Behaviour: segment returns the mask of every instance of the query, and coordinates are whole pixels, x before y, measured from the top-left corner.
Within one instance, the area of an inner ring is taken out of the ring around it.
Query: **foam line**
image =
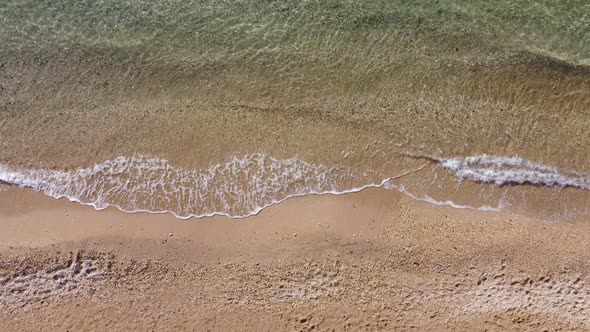
[[[493,156],[485,155],[474,156],[462,158],[442,159],[437,160],[439,165],[459,178],[482,183],[491,183],[499,185],[520,184],[528,184],[551,187],[573,187],[586,190],[590,190],[590,175],[574,171],[560,170],[555,167],[533,162],[519,157]]]
[[[431,158],[420,167],[395,176],[371,182],[364,176],[359,176],[346,167],[330,167],[310,164],[297,158],[277,159],[261,154],[253,154],[240,157],[235,157],[226,163],[214,165],[205,170],[198,171],[175,167],[163,159],[140,155],[129,157],[119,157],[90,167],[67,171],[60,171],[40,169],[32,170],[16,170],[0,164],[0,183],[35,189],[57,199],[62,198],[101,210],[112,206],[124,212],[170,213],[181,219],[209,217],[218,215],[234,218],[243,218],[258,214],[264,209],[293,197],[327,194],[339,195],[356,192],[369,188],[385,188],[398,190],[414,199],[436,205],[485,211],[503,211],[503,205],[478,207],[458,204],[449,200],[445,201],[437,200],[429,196],[409,192],[403,185],[394,185],[392,181],[421,171],[432,161],[461,179],[500,185],[519,184],[531,184],[552,187],[572,187],[588,190],[590,186],[589,175],[573,171],[561,171],[554,167],[528,161],[518,157],[503,157],[483,155],[463,158],[437,159]]]
[[[31,188],[43,192],[56,199],[63,198],[102,210],[111,206],[125,212],[171,213],[181,219],[221,215],[233,218],[242,218],[257,214],[265,208],[290,198],[313,194],[341,194],[359,191],[366,188],[382,186],[383,182],[355,185],[348,188],[340,188],[340,182],[356,183],[363,181],[346,168],[332,168],[321,165],[313,165],[296,158],[278,159],[259,154],[253,154],[234,158],[227,163],[214,165],[204,171],[197,171],[174,167],[167,160],[139,155],[131,157],[119,157],[94,166],[71,171],[33,170],[14,170],[4,165],[0,165],[0,181],[21,187]]]

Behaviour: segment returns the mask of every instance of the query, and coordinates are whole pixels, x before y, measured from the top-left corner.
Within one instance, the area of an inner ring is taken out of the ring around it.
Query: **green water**
[[[7,1],[0,3],[0,39],[4,52],[17,52],[47,56],[80,53],[112,57],[133,63],[221,71],[236,67],[252,69],[281,70],[285,75],[304,68],[310,71],[323,69],[325,74],[346,70],[348,75],[364,77],[379,74],[408,60],[423,61],[438,59],[484,62],[513,53],[526,52],[547,55],[576,64],[588,64],[590,56],[590,4],[586,1],[335,1],[94,1],[59,0],[55,1]]]
[[[165,1],[18,1],[10,0],[0,3],[0,115],[1,163],[27,168],[78,169],[121,156],[131,156],[136,153],[164,157],[184,169],[204,169],[231,158],[258,153],[287,160],[296,157],[314,165],[343,166],[367,176],[354,179],[361,184],[377,182],[420,164],[407,155],[438,159],[484,155],[513,156],[570,171],[590,173],[590,7],[589,1]],[[563,194],[557,190],[531,189],[532,202],[560,201],[554,209],[561,213],[566,205],[587,206],[587,191]],[[488,193],[477,184],[463,195],[469,199],[488,194],[496,201],[497,193]],[[510,189],[509,197],[524,197],[524,192]],[[439,197],[442,201],[450,191],[443,185]],[[431,192],[420,183],[417,192]]]
[[[577,161],[564,155],[586,154],[575,147],[564,148],[569,142],[567,133],[577,133],[581,145],[590,145],[586,130],[588,123],[590,44],[590,3],[586,1],[200,1],[82,1],[68,0],[46,1],[7,1],[0,3],[0,55],[2,62],[0,81],[6,98],[0,103],[0,109],[19,118],[41,108],[56,113],[130,103],[174,101],[189,98],[214,102],[220,109],[231,103],[269,109],[295,109],[302,114],[312,114],[344,123],[366,123],[398,138],[398,142],[410,140],[430,154],[441,150],[443,154],[518,153],[536,159],[556,162],[586,169],[588,158]],[[530,151],[540,151],[545,144],[556,158],[544,158]],[[484,131],[485,141],[478,141],[472,133]],[[473,149],[456,148],[467,144],[480,147]],[[563,129],[562,134],[553,131],[557,123]],[[435,132],[431,140],[424,129]]]

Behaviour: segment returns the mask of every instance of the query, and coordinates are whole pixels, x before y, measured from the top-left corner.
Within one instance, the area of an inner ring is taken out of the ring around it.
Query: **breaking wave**
[[[277,159],[261,154],[253,154],[240,157],[235,157],[226,163],[214,165],[203,171],[190,170],[173,166],[166,160],[140,155],[129,157],[119,157],[88,168],[81,168],[73,171],[33,170],[13,170],[6,166],[0,166],[0,181],[13,185],[30,188],[43,192],[54,198],[63,198],[93,206],[98,210],[113,206],[127,212],[172,213],[179,218],[202,217],[220,215],[238,218],[256,214],[266,207],[280,202],[290,197],[312,194],[348,192],[382,184],[354,185],[361,180],[347,168],[332,168],[322,165],[312,165],[297,158]]]
[[[548,166],[523,159],[519,157],[511,157],[483,155],[461,158],[443,159],[439,161],[439,165],[459,178],[484,183],[492,183],[497,185],[524,184],[528,184],[551,187],[573,187],[586,190],[590,190],[590,176],[581,172],[558,170],[556,167]]]
[[[369,172],[357,173],[347,166],[333,167],[311,164],[298,158],[279,159],[260,154],[252,154],[233,158],[225,163],[214,165],[205,170],[192,170],[173,166],[167,160],[141,155],[129,157],[121,156],[90,167],[66,171],[40,169],[30,170],[17,170],[5,165],[0,165],[0,183],[35,189],[55,198],[64,198],[100,209],[111,206],[127,212],[173,213],[178,218],[202,217],[222,215],[234,218],[241,218],[257,214],[268,206],[279,203],[291,197],[316,194],[342,194],[355,192],[371,187],[382,187],[399,191],[414,199],[437,205],[485,211],[500,211],[515,205],[525,206],[536,199],[529,191],[525,202],[525,192],[507,192],[517,185],[531,185],[532,191],[537,187],[562,189],[569,187],[586,192],[590,187],[590,177],[586,174],[573,171],[565,171],[516,157],[493,156],[485,155],[445,159],[423,158],[429,160],[418,165],[414,168],[389,177]],[[500,194],[484,192],[499,187],[504,187]],[[545,196],[545,201],[554,200],[555,196]]]

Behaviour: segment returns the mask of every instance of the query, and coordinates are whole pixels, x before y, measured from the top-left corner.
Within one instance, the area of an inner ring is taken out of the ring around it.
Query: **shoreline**
[[[210,0],[94,1],[63,0],[39,2],[8,0],[0,6],[0,284],[0,331],[334,331],[590,331],[590,41],[585,1],[387,1],[214,1]]]
[[[34,330],[40,327],[120,330],[139,329],[214,330],[227,329],[372,330],[416,327],[423,330],[454,329],[588,329],[590,306],[585,299],[590,293],[586,281],[590,273],[590,225],[582,221],[550,224],[512,216],[506,213],[460,210],[417,202],[394,190],[369,189],[353,194],[310,196],[293,198],[264,210],[259,215],[237,220],[221,217],[181,220],[170,215],[126,214],[111,208],[100,211],[63,200],[55,200],[32,190],[13,188],[0,193],[0,246],[1,268],[0,305],[7,314],[0,327],[7,330]],[[7,289],[18,284],[23,291],[10,293]],[[60,287],[59,280],[70,286]]]
[[[275,159],[262,154],[253,154],[214,165],[205,170],[193,170],[175,167],[166,160],[144,156],[120,157],[90,167],[64,170],[46,169],[14,170],[0,163],[0,189],[25,188],[41,192],[54,199],[63,199],[101,211],[111,207],[123,213],[169,214],[182,220],[218,217],[242,219],[258,215],[266,209],[297,197],[327,195],[344,195],[377,188],[397,191],[415,200],[438,206],[448,206],[458,209],[509,213],[546,222],[557,222],[587,218],[589,213],[584,203],[590,179],[588,174],[537,163],[518,157],[484,155],[441,159],[430,157],[407,155],[412,160],[426,159],[427,163],[416,165],[394,176],[360,173],[344,166],[329,167],[311,164],[297,158]],[[560,200],[556,199],[555,194],[562,196]],[[358,179],[366,177],[366,182]]]

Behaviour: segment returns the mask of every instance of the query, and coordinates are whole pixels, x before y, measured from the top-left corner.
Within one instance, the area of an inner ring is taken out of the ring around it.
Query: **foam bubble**
[[[560,170],[555,167],[529,161],[519,157],[493,156],[484,154],[479,156],[473,156],[462,158],[442,159],[438,160],[439,165],[459,178],[484,183],[491,183],[499,185],[522,184],[528,184],[551,187],[573,187],[586,190],[590,190],[590,175],[574,171]]]
[[[393,189],[405,194],[415,200],[425,202],[433,205],[440,206],[447,206],[452,207],[458,209],[465,209],[482,211],[491,212],[498,212],[504,210],[503,201],[498,202],[497,206],[482,205],[480,206],[473,206],[464,204],[460,204],[448,199],[446,200],[437,200],[430,196],[425,194],[421,195],[415,194],[407,190],[405,186],[392,184],[391,182],[388,182],[383,186],[387,189]]]
[[[17,170],[5,165],[0,165],[0,183],[35,189],[55,198],[64,198],[100,209],[111,206],[127,212],[171,213],[180,219],[221,215],[237,219],[257,214],[265,208],[293,197],[317,194],[342,194],[360,191],[372,187],[382,187],[399,191],[414,199],[436,205],[485,211],[499,211],[514,207],[515,203],[525,207],[533,196],[515,193],[511,196],[505,192],[489,197],[480,195],[480,199],[466,201],[456,195],[459,189],[453,183],[465,180],[486,184],[494,184],[508,187],[513,184],[530,184],[542,187],[572,187],[589,191],[590,181],[588,175],[579,172],[562,170],[516,157],[492,156],[486,155],[448,159],[420,158],[428,161],[413,169],[392,177],[388,177],[366,171],[357,173],[347,167],[331,167],[311,164],[298,158],[279,159],[260,154],[252,154],[233,158],[227,162],[214,165],[204,170],[194,170],[177,167],[160,158],[140,155],[129,157],[123,156],[86,168],[64,171],[40,169],[28,170]],[[455,180],[449,182],[435,176],[437,167],[450,172]]]
[[[240,157],[235,157],[228,162],[214,165],[204,171],[198,171],[175,167],[163,159],[139,155],[131,157],[119,157],[88,168],[82,168],[70,171],[36,170],[16,170],[0,165],[0,180],[13,185],[35,189],[55,198],[63,198],[93,206],[98,210],[113,206],[125,212],[171,213],[180,218],[201,217],[219,215],[239,218],[259,213],[263,208],[282,201],[290,197],[312,194],[353,192],[371,186],[376,186],[381,184],[360,184],[361,180],[346,167],[329,167],[322,165],[313,165],[297,158],[277,159],[261,154],[253,154]]]

